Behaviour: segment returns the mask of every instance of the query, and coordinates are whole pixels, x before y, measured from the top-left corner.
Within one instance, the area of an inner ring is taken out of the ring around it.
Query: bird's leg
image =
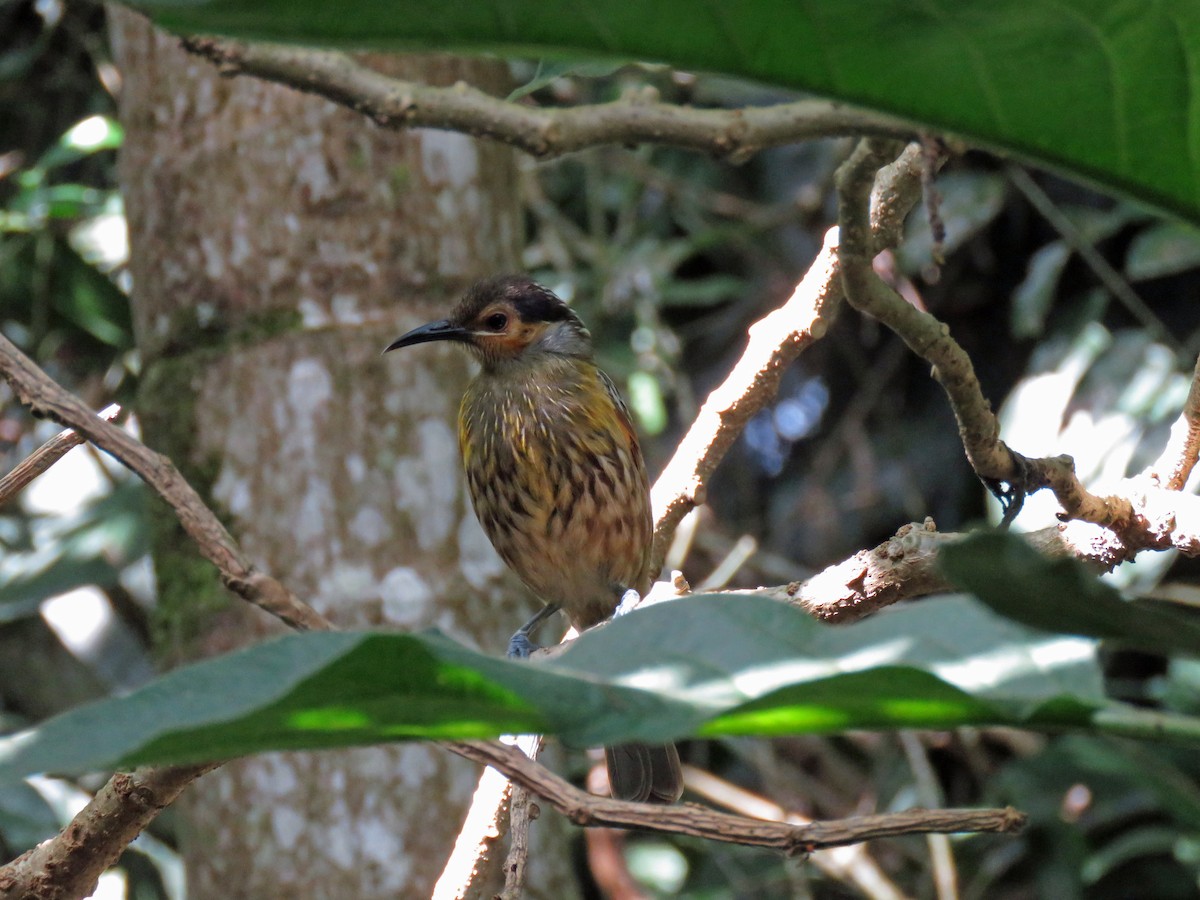
[[[506,656],[511,659],[519,659],[528,658],[532,653],[541,647],[531,639],[531,633],[547,618],[559,611],[560,606],[556,604],[547,604],[514,633],[510,639]]]
[[[638,606],[642,599],[641,595],[634,589],[629,589],[624,592],[619,603],[614,612],[612,618],[614,619],[624,615],[632,611]]]

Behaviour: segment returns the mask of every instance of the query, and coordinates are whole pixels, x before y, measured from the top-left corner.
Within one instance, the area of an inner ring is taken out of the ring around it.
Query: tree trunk
[[[432,625],[495,652],[532,606],[503,571],[466,503],[456,459],[454,418],[469,370],[456,348],[432,347],[382,358],[381,349],[399,332],[443,313],[471,279],[517,266],[521,231],[513,156],[506,148],[440,132],[394,133],[326,101],[248,78],[224,79],[127,11],[112,14],[115,51],[125,79],[120,111],[127,133],[119,167],[130,226],[136,329],[144,366],[138,408],[147,441],[170,456],[223,516],[254,561],[344,628],[413,628]],[[449,852],[478,774],[474,766],[416,743],[336,753],[269,755],[224,766],[189,791],[184,808],[190,897],[426,897]],[[279,631],[278,624],[229,597],[165,514],[156,529],[160,635],[170,661],[221,652]],[[496,90],[508,79],[503,64],[430,56],[372,61],[392,73],[443,85],[463,80]],[[565,897],[574,892],[559,831],[557,851],[539,852],[532,868],[534,895]],[[548,816],[534,828],[543,839],[555,827]]]

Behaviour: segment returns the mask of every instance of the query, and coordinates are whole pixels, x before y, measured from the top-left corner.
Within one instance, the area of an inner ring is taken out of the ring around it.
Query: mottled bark
[[[518,265],[520,222],[511,151],[452,133],[386,131],[331,103],[251,79],[223,79],[128,13],[116,12],[112,32],[125,81],[121,115],[128,134],[120,163],[133,255],[135,323],[145,365],[139,411],[148,442],[170,455],[227,520],[253,560],[343,627],[417,628],[432,624],[495,651],[532,604],[507,576],[468,509],[458,469],[453,422],[468,363],[450,347],[381,358],[380,351],[395,334],[443,312],[469,280]],[[426,897],[450,850],[478,772],[459,758],[414,744],[340,753],[270,755],[229,765],[203,779],[185,798],[190,897]],[[165,523],[156,548],[166,652],[174,658],[217,652],[266,635],[279,626],[225,596],[212,572]],[[508,76],[499,62],[423,57],[369,60],[395,74],[443,85],[465,80],[497,91]],[[535,895],[572,895],[562,848],[537,853],[531,872]],[[544,838],[554,825],[545,820],[536,829]]]

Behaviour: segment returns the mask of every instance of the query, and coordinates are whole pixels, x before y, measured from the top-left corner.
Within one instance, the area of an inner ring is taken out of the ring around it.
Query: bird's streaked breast
[[[470,496],[480,522],[502,558],[540,598],[561,604],[574,625],[584,628],[609,616],[626,587],[644,590],[651,529],[647,476],[632,430],[607,380],[588,360],[560,360],[548,371],[530,370],[523,386],[481,374],[466,392],[460,412],[460,443]]]

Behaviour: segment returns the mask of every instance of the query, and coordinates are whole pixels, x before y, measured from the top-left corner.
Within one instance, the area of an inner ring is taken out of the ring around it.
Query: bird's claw
[[[506,656],[510,659],[527,659],[542,646],[533,641],[525,630],[521,629],[512,635],[509,641]]]
[[[513,634],[509,641],[506,657],[513,659],[526,659],[542,647],[531,639],[530,635],[545,619],[553,615],[560,607],[556,604],[548,604],[540,609],[535,615]]]
[[[630,589],[625,591],[618,605],[613,614],[614,619],[624,615],[634,610],[642,600],[641,596],[635,589]]]

